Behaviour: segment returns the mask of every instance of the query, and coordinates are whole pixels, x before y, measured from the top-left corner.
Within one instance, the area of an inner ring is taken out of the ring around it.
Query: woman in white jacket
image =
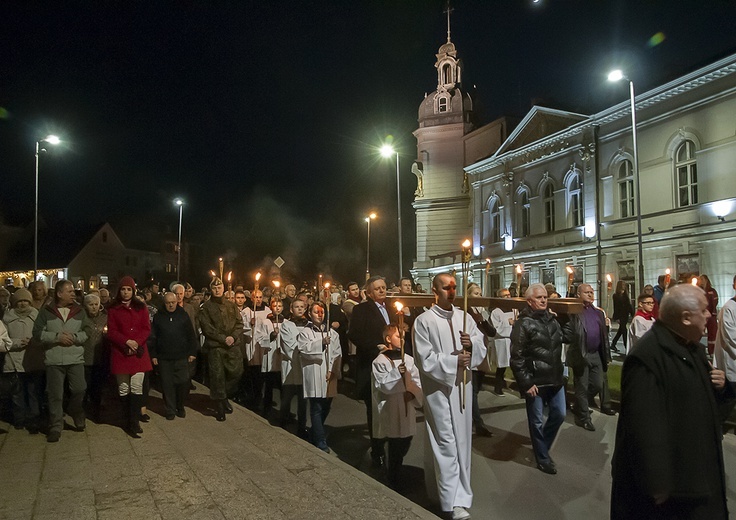
[[[32,335],[34,324],[39,311],[32,306],[32,298],[30,292],[25,289],[17,289],[11,297],[11,308],[4,314],[3,319],[10,343],[2,345],[1,350],[6,351],[3,369],[5,378],[17,371],[20,385],[12,397],[13,423],[16,429],[27,428],[30,433],[38,433],[39,429],[40,411],[39,406],[41,397],[42,377],[44,368],[43,361],[43,355],[39,345],[35,345],[32,340]]]
[[[297,342],[302,368],[304,391],[304,397],[309,399],[311,424],[311,440],[313,444],[329,454],[330,450],[327,444],[324,424],[330,410],[333,395],[328,392],[328,383],[337,377],[336,367],[339,367],[339,359],[341,355],[341,349],[339,337],[336,331],[328,327],[325,322],[325,308],[323,303],[315,302],[309,308],[308,316],[310,321],[299,334]]]

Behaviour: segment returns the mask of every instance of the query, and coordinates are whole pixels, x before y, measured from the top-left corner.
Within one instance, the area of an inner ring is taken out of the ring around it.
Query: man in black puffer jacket
[[[565,417],[566,411],[563,383],[563,366],[561,358],[562,346],[562,330],[555,318],[547,309],[547,292],[543,284],[532,284],[525,293],[528,305],[520,314],[513,327],[511,335],[511,357],[510,364],[521,393],[525,398],[530,435],[538,469],[548,474],[557,474],[554,462],[549,455],[549,450]],[[544,409],[546,405],[549,409],[548,418],[544,422]]]

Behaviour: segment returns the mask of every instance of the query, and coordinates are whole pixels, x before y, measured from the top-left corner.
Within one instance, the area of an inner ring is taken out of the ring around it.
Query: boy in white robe
[[[263,417],[268,418],[272,408],[274,388],[280,388],[281,373],[280,329],[284,322],[282,300],[278,297],[272,297],[269,303],[271,312],[263,319],[256,319],[255,344],[261,348],[261,369],[264,386],[262,412]]]
[[[510,338],[515,316],[513,311],[504,311],[499,308],[494,308],[491,314],[491,322],[496,331],[496,334],[493,340],[493,355],[497,366],[495,377],[494,394],[501,396],[505,395],[503,391],[506,385],[505,380],[505,374],[506,370],[510,365],[510,360],[511,342]],[[497,290],[497,297],[506,298],[511,298],[510,291],[505,288]]]
[[[633,319],[629,326],[629,342],[626,348],[626,354],[628,355],[630,351],[635,345],[652,327],[655,321],[653,310],[655,303],[654,296],[642,293],[637,299],[637,310]]]
[[[385,345],[379,345],[381,352],[374,360],[372,366],[372,381],[373,431],[376,438],[387,439],[388,449],[387,475],[391,487],[395,489],[401,481],[401,471],[403,459],[408,452],[412,439],[416,432],[416,409],[422,406],[423,397],[419,375],[412,356],[406,354],[401,361],[401,339],[397,325],[390,325],[385,327],[383,334]]]
[[[310,321],[298,335],[297,342],[302,369],[304,392],[304,397],[309,399],[311,424],[311,440],[314,445],[327,453],[331,451],[327,444],[324,424],[329,413],[333,396],[328,391],[328,383],[337,377],[336,367],[338,367],[341,354],[341,348],[338,333],[324,324],[325,314],[325,308],[322,302],[313,302],[309,308],[309,315]]]
[[[245,403],[248,408],[257,412],[262,403],[264,382],[262,373],[263,351],[257,341],[256,334],[258,323],[265,320],[270,311],[269,307],[263,304],[263,293],[258,290],[252,292],[253,300],[253,306],[247,306],[241,311],[244,327],[244,369],[242,386],[245,390]]]
[[[295,298],[291,303],[291,311],[290,318],[284,322],[281,328],[281,378],[282,383],[280,416],[282,428],[286,428],[290,418],[291,408],[291,402],[295,396],[297,399],[297,435],[306,439],[308,432],[306,425],[306,401],[304,397],[302,368],[297,347],[297,337],[308,322],[305,316],[307,307],[306,302]]]
[[[472,429],[472,378],[467,374],[467,383],[463,389],[463,372],[476,367],[484,360],[487,351],[483,341],[483,336],[470,316],[464,320],[463,311],[453,306],[456,292],[456,283],[454,277],[448,274],[439,274],[434,278],[432,289],[437,298],[437,304],[417,318],[414,325],[414,352],[425,400],[424,408],[428,439],[425,445],[425,474],[428,490],[433,495],[432,474],[436,472],[438,498],[442,510],[452,512],[453,520],[463,520],[471,517],[468,511],[472,504],[472,494],[470,479]],[[430,453],[433,457],[433,463],[428,460]],[[465,403],[464,410],[461,404],[461,397]],[[462,332],[465,320],[466,332]]]

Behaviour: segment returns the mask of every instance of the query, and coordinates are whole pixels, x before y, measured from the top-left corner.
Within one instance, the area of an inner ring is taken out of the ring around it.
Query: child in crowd
[[[262,414],[264,418],[268,418],[272,410],[273,398],[273,389],[281,387],[281,368],[280,333],[284,322],[282,301],[279,297],[275,296],[270,299],[270,312],[263,320],[257,320],[255,336],[255,343],[260,347],[262,354],[261,370],[264,383]]]
[[[389,325],[384,328],[383,334],[385,345],[379,345],[381,352],[372,363],[372,373],[373,432],[376,438],[388,440],[388,456],[387,473],[391,487],[396,488],[401,480],[401,470],[404,456],[408,453],[412,438],[416,431],[416,408],[422,407],[423,397],[419,374],[411,355],[406,355],[401,359],[401,338],[397,325]]]
[[[637,301],[638,307],[634,317],[629,327],[629,333],[630,337],[626,352],[628,354],[642,336],[653,326],[655,319],[654,314],[655,300],[652,294],[644,293],[638,296]]]

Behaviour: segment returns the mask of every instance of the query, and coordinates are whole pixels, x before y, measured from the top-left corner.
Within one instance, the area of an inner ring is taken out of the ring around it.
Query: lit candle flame
[[[491,258],[486,258],[486,262],[489,266],[491,263]]]
[[[566,266],[566,270],[568,273],[569,274],[573,274],[573,268],[570,266]]]
[[[229,273],[228,271],[227,279],[229,283],[231,280],[232,271],[231,271]]]
[[[324,285],[325,290],[326,289],[329,289],[331,285],[330,282],[326,282]]]
[[[612,278],[610,274],[607,274],[606,277],[607,282],[612,282]]]
[[[697,286],[698,282],[698,278],[697,277],[693,277],[691,281],[691,283],[693,286]]]
[[[216,273],[212,270],[211,269],[209,273],[213,278],[216,277]]]
[[[396,301],[394,305],[396,307],[397,311],[401,312],[403,308],[403,304],[401,303],[402,302]]]
[[[221,257],[219,257],[218,261],[221,262],[223,261],[223,258]]]
[[[277,289],[280,287],[280,281],[276,280],[275,281],[274,279],[273,284]]]
[[[665,270],[665,274],[668,275],[672,274],[671,273],[671,269],[669,268],[668,268]]]
[[[466,249],[470,248],[471,244],[470,240],[468,239],[467,239],[462,243],[462,247],[465,249]]]
[[[521,274],[522,272],[522,268],[521,264],[517,264],[516,266],[516,270],[517,274]]]
[[[258,282],[259,281],[261,277],[261,273],[259,272],[258,272],[255,277],[256,282]]]

